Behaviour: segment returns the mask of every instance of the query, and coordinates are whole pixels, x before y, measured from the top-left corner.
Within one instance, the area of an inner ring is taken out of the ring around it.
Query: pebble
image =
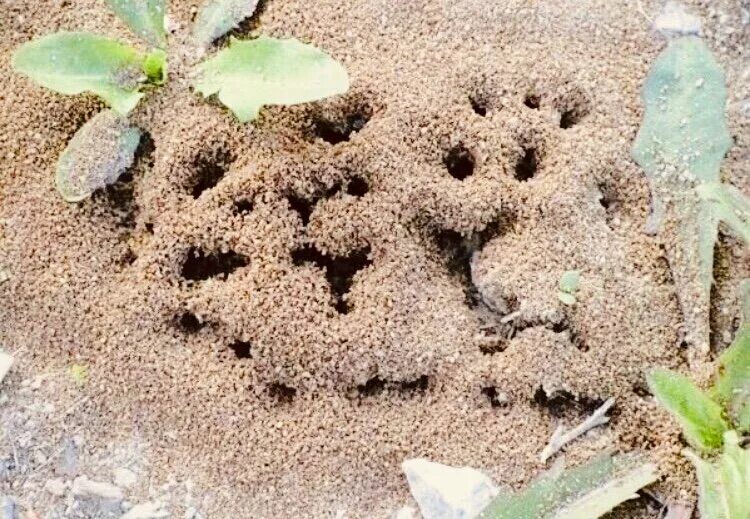
[[[423,458],[405,460],[402,464],[402,468],[407,478],[411,492],[418,505],[424,519],[467,519],[475,517],[487,506],[498,493],[499,489],[484,473],[469,467],[453,467],[433,462]]]
[[[2,519],[17,519],[17,514],[15,502],[11,497],[5,497],[0,498],[0,513],[2,513]]]
[[[64,481],[60,478],[48,479],[44,485],[44,489],[52,495],[60,497],[64,495],[67,487]]]
[[[125,497],[122,489],[109,483],[91,480],[84,476],[78,476],[73,482],[72,491],[75,496],[88,497],[98,497],[110,500],[121,500]]]
[[[0,350],[0,383],[1,383],[9,371],[14,362],[14,358],[10,355]]]
[[[120,467],[113,470],[114,482],[117,486],[124,488],[129,488],[133,486],[137,481],[137,475],[132,471],[124,467]]]

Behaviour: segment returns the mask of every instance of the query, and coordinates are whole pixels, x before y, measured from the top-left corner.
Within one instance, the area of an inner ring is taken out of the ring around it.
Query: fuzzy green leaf
[[[526,489],[516,493],[502,494],[495,498],[478,517],[485,519],[596,519],[624,501],[636,497],[635,492],[656,480],[655,466],[651,464],[637,464],[635,458],[602,456],[593,461],[578,467],[562,471],[562,467],[554,468],[539,478]]]
[[[720,406],[703,392],[688,378],[668,370],[654,369],[647,376],[647,381],[650,389],[662,405],[674,415],[680,423],[685,437],[690,444],[701,451],[708,452],[721,447],[723,434],[728,428],[722,416],[722,411]]]
[[[114,40],[87,33],[75,32],[60,32],[43,37],[24,44],[14,54],[12,64],[15,70],[29,77],[41,85],[62,94],[73,95],[88,91],[96,94],[121,115],[126,115],[134,108],[143,95],[138,90],[139,82],[144,79],[142,70],[143,58],[133,49]]]
[[[167,41],[164,21],[165,11],[164,0],[106,0],[109,5],[118,16],[133,30],[135,34],[154,47],[165,48]]]
[[[721,162],[732,143],[725,117],[726,90],[724,74],[708,48],[699,37],[685,36],[671,41],[652,66],[642,92],[646,110],[632,153],[634,158],[645,171],[650,181],[653,204],[652,219],[648,227],[657,232],[664,219],[669,226],[665,242],[668,256],[685,318],[688,341],[704,352],[708,352],[710,292],[713,268],[713,248],[717,238],[719,221],[730,217],[724,205],[706,201],[695,189],[702,184],[715,184],[719,182],[719,170]]]
[[[739,445],[739,440],[735,431],[729,431],[724,436],[724,451],[718,460],[714,463],[709,463],[687,449],[684,453],[695,465],[699,483],[699,507],[702,518],[709,519],[750,519],[750,450],[742,449]]]
[[[209,0],[200,8],[193,29],[193,37],[197,45],[202,48],[206,48],[215,40],[238,26],[240,22],[251,16],[256,10],[259,0]]]
[[[727,408],[729,415],[737,429],[741,432],[746,433],[750,432],[750,280],[746,280],[742,283],[741,290],[743,296],[744,310],[743,321],[731,346],[722,353],[719,359],[719,374],[712,394],[715,400]]]
[[[155,85],[163,85],[166,81],[167,72],[166,53],[160,49],[155,49],[147,55],[143,64],[143,70],[149,82]]]
[[[129,125],[127,121],[110,110],[104,110],[95,116],[77,131],[58,160],[56,179],[57,189],[67,202],[78,202],[90,196],[95,190],[115,182],[120,175],[132,164],[141,136],[140,130]]]
[[[290,105],[307,102],[346,92],[349,86],[349,80],[345,69],[328,55],[312,46],[304,44],[294,39],[281,40],[266,37],[247,41],[231,40],[229,48],[223,50],[214,57],[198,66],[199,77],[194,81],[194,88],[206,97],[217,94],[220,101],[232,111],[242,123],[255,119],[263,105]]]

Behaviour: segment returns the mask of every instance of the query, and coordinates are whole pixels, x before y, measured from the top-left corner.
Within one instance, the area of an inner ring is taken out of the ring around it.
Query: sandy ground
[[[666,41],[649,28],[660,1],[316,0],[267,0],[259,15],[233,34],[291,36],[319,45],[345,64],[353,80],[349,94],[320,103],[265,109],[256,124],[239,125],[225,109],[192,93],[187,82],[195,57],[185,44],[197,1],[171,2],[170,83],[141,103],[131,120],[149,134],[133,169],[115,186],[76,206],[63,203],[53,185],[54,162],[75,130],[103,107],[94,97],[53,95],[10,71],[10,53],[25,40],[58,30],[91,30],[134,41],[101,0],[3,0],[0,14],[0,266],[10,278],[0,285],[0,345],[18,358],[0,399],[0,491],[41,517],[103,517],[112,511],[43,489],[50,477],[67,482],[77,475],[112,481],[112,469],[126,467],[138,475],[126,498],[132,502],[161,500],[175,517],[385,517],[411,501],[399,464],[407,457],[424,456],[444,463],[480,467],[502,484],[516,489],[546,468],[537,458],[558,423],[576,423],[609,396],[618,399],[611,422],[565,449],[571,464],[604,449],[643,450],[658,463],[663,476],[652,492],[660,498],[692,499],[693,475],[680,454],[679,429],[646,391],[644,369],[658,365],[687,371],[681,315],[660,240],[642,232],[649,209],[648,184],[628,154],[643,111],[638,91],[650,64]],[[750,70],[747,65],[750,7],[744,0],[706,1],[688,4],[703,19],[706,40],[728,73],[730,128],[736,143],[722,169],[726,180],[750,193],[747,169],[750,146]],[[714,351],[728,344],[739,319],[734,286],[750,269],[740,244],[727,235],[718,246],[712,322]],[[557,280],[569,268],[583,271],[577,305],[563,306],[556,296]],[[618,517],[659,517],[655,501],[643,498],[614,513]],[[88,367],[83,385],[69,376],[72,363]],[[713,369],[710,358],[693,369],[703,379]]]

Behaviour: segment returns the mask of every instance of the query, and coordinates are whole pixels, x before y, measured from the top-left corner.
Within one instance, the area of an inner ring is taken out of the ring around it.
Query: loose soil
[[[66,97],[45,91],[9,69],[12,49],[32,38],[58,30],[90,30],[138,43],[101,0],[4,0],[0,13],[0,264],[10,278],[0,285],[0,345],[18,359],[3,388],[0,490],[44,515],[63,517],[58,499],[41,490],[73,437],[80,449],[78,462],[91,477],[108,478],[110,467],[127,463],[140,475],[134,501],[183,485],[187,496],[169,502],[176,517],[191,505],[207,517],[385,517],[411,501],[399,464],[410,456],[481,468],[502,484],[516,489],[546,468],[537,458],[558,423],[576,423],[608,397],[618,400],[610,423],[565,448],[567,462],[577,464],[603,449],[644,450],[658,463],[663,477],[652,493],[663,499],[692,499],[695,476],[683,458],[678,427],[648,394],[643,374],[650,366],[674,367],[705,381],[713,368],[711,357],[688,368],[679,307],[660,239],[644,233],[650,198],[645,176],[628,155],[643,112],[638,88],[665,40],[649,28],[661,2],[617,0],[503,1],[270,0],[233,35],[293,36],[319,46],[344,63],[353,81],[348,95],[300,106],[266,108],[256,123],[240,125],[224,107],[190,92],[189,73],[197,58],[186,40],[198,1],[170,1],[170,83],[141,102],[131,120],[146,132],[135,165],[117,184],[74,206],[63,202],[54,187],[54,162],[76,130],[104,106],[92,96]],[[728,74],[728,117],[735,144],[722,169],[725,179],[749,193],[750,104],[748,4],[740,0],[686,2],[704,22],[705,38]],[[739,320],[735,289],[750,267],[741,243],[725,235],[718,246],[712,321],[714,355],[729,342]],[[559,277],[570,268],[583,272],[577,305],[565,306],[556,298]],[[615,517],[658,517],[653,500],[643,498],[617,510]],[[72,363],[88,366],[88,379],[78,386],[67,371]]]

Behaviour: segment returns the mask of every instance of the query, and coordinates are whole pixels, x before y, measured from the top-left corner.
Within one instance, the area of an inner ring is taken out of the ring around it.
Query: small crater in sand
[[[227,150],[219,148],[211,152],[205,152],[198,155],[195,159],[193,163],[194,174],[188,187],[193,197],[197,199],[203,192],[212,188],[217,185],[224,176],[235,159],[233,155]]]
[[[207,324],[201,322],[193,313],[186,311],[180,315],[177,319],[176,323],[178,328],[185,333],[190,334],[194,334],[200,331]]]
[[[495,408],[507,406],[507,402],[505,398],[500,394],[495,386],[486,386],[481,389],[481,393],[489,400],[491,407]]]
[[[478,95],[469,96],[469,100],[474,113],[482,117],[487,116],[488,108],[486,100],[484,96]]]
[[[207,253],[194,247],[189,250],[186,258],[183,264],[181,273],[184,279],[192,281],[201,281],[216,277],[220,277],[226,280],[229,274],[242,267],[247,266],[248,260],[246,257],[231,251],[224,253],[220,252],[216,253]]]
[[[353,196],[357,197],[361,197],[369,192],[369,186],[367,182],[363,177],[359,176],[353,176],[349,181],[347,185],[346,193]]]
[[[251,352],[252,344],[249,342],[238,340],[228,345],[229,349],[233,351],[237,359],[248,359],[252,357]]]
[[[528,95],[524,100],[524,105],[527,107],[531,109],[539,109],[540,107],[540,97],[536,95]]]
[[[330,144],[335,145],[344,142],[349,141],[353,134],[362,130],[368,122],[370,117],[366,110],[358,110],[340,119],[333,119],[321,118],[315,121],[314,126],[315,135]]]
[[[515,167],[515,177],[518,181],[525,182],[533,178],[537,172],[538,166],[538,161],[537,150],[533,147],[525,147],[523,150],[523,154],[519,159]]]
[[[344,297],[350,290],[355,274],[373,263],[369,258],[370,248],[366,247],[353,252],[346,256],[340,257],[332,257],[324,254],[313,245],[309,244],[292,252],[292,258],[294,265],[299,266],[307,263],[311,263],[324,270],[326,278],[330,286],[334,301],[334,305],[337,311],[342,314],[348,313],[349,307]]]
[[[295,388],[286,385],[281,383],[271,383],[268,388],[269,396],[276,400],[279,404],[290,404],[293,400],[296,395],[297,391]]]
[[[444,159],[444,163],[448,171],[452,177],[458,180],[463,180],[474,174],[475,164],[475,159],[473,155],[463,144],[459,144],[451,149],[446,155]]]
[[[237,215],[247,214],[253,211],[253,201],[248,199],[241,199],[234,202],[233,207],[233,214]]]
[[[540,385],[535,392],[533,399],[534,403],[547,409],[552,416],[559,419],[571,415],[588,415],[592,413],[604,403],[603,399],[584,396],[575,396],[567,390],[559,390],[555,391],[549,396]]]

